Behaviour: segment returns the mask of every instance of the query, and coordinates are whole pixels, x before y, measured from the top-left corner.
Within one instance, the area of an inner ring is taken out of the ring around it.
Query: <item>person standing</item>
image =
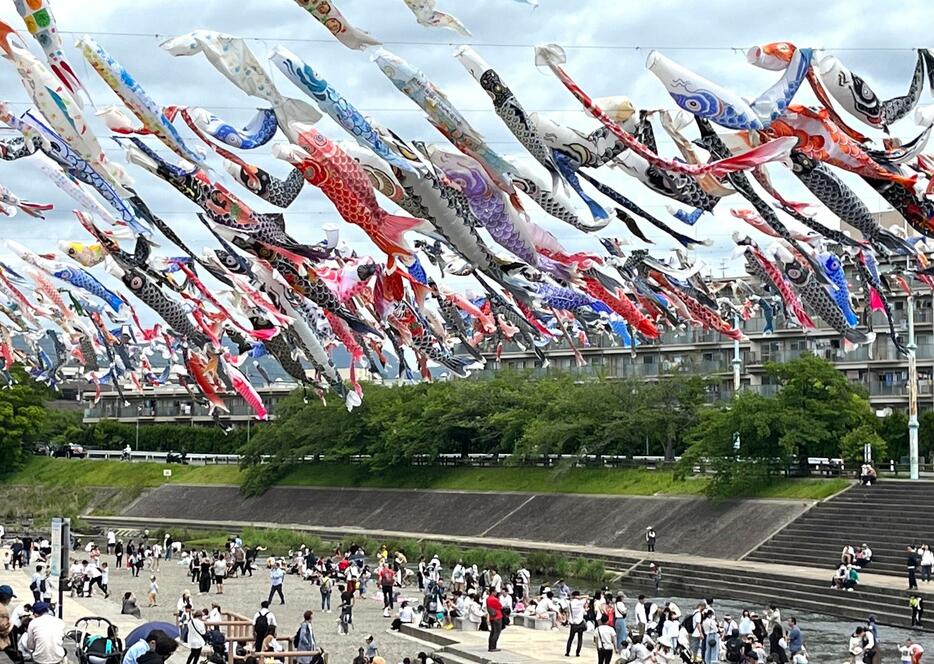
[[[198,664],[202,650],[205,644],[206,627],[205,622],[209,613],[207,609],[203,609],[202,611],[193,613],[187,624],[188,628],[185,643],[191,649],[186,664]]]
[[[284,573],[281,564],[277,560],[273,565],[269,572],[270,582],[270,589],[268,599],[269,602],[271,602],[275,594],[278,594],[280,599],[280,605],[284,605],[285,603],[282,585],[283,587]]]
[[[792,659],[801,651],[804,645],[804,637],[802,632],[798,626],[796,617],[789,617],[788,624],[789,629],[786,641],[788,646],[788,650]]]
[[[574,591],[569,602],[569,620],[570,630],[566,646],[565,657],[569,657],[574,638],[577,637],[576,656],[580,656],[582,645],[583,635],[586,630],[585,619],[585,602],[580,596],[579,591]]]
[[[46,582],[42,565],[36,565],[35,571],[32,577],[29,588],[33,595],[34,602],[38,602],[41,601],[41,594]]]
[[[113,555],[115,554],[116,538],[116,533],[112,529],[107,532],[106,538],[107,540],[107,548],[108,554]]]
[[[922,596],[914,593],[909,600],[909,604],[912,613],[911,620],[911,627],[921,627],[924,610],[924,601]]]
[[[223,594],[223,588],[227,573],[227,564],[222,554],[216,554],[215,559],[212,565],[212,570],[214,581],[216,588],[216,594]]]
[[[122,540],[117,540],[114,546],[115,564],[115,569],[119,570],[121,568],[124,554],[124,546]]]
[[[709,609],[703,613],[703,617],[701,625],[701,631],[703,642],[703,660],[704,664],[715,664],[719,661],[720,641],[717,622],[713,610]]]
[[[913,547],[908,546],[906,550],[907,554],[906,561],[906,568],[908,580],[908,590],[916,590],[918,587],[916,575],[920,560],[917,553]]]
[[[333,584],[333,582],[329,574],[325,573],[323,577],[320,580],[319,590],[321,597],[321,610],[331,614],[331,599]]]
[[[656,543],[657,535],[655,531],[652,526],[646,527],[645,540],[648,553],[649,552],[655,552]]]
[[[378,577],[383,596],[384,607],[383,614],[387,618],[394,607],[394,596],[395,572],[391,566],[385,563],[378,573]]]
[[[66,653],[64,646],[64,634],[65,626],[63,621],[49,613],[50,605],[45,602],[38,602],[32,606],[33,617],[27,629],[25,646],[35,664],[59,664],[65,661]]]
[[[260,652],[264,641],[271,628],[277,625],[274,614],[269,609],[269,601],[262,601],[258,612],[254,616],[252,621],[254,634],[254,652]]]
[[[312,624],[313,613],[310,609],[304,612],[303,621],[299,626],[293,641],[294,649],[299,651],[312,652],[317,651],[317,646]],[[311,664],[313,657],[301,657],[296,660],[298,664]]]
[[[487,598],[485,603],[487,616],[487,621],[489,630],[488,647],[488,652],[498,652],[499,648],[497,646],[499,637],[503,628],[503,612],[501,603],[496,593],[491,592]]]
[[[613,627],[609,625],[609,616],[605,614],[600,619],[600,623],[595,630],[594,635],[594,640],[597,650],[597,664],[610,664],[614,650],[614,646],[616,638],[616,633]],[[577,654],[579,657],[580,651],[579,645]]]
[[[623,641],[628,641],[628,635],[627,616],[628,610],[625,601],[625,595],[621,593],[616,596],[616,600],[614,604],[614,627],[616,634],[616,640],[615,645],[617,651],[621,650]]]

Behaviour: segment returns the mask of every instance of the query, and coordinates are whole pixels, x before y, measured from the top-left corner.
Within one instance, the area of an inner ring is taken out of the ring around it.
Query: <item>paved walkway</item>
[[[404,634],[413,638],[421,639],[427,644],[442,640],[450,642],[442,646],[441,653],[442,658],[453,656],[461,659],[492,664],[565,664],[569,661],[561,655],[566,647],[567,629],[544,631],[520,627],[509,627],[502,632],[498,644],[499,652],[492,653],[488,651],[488,632],[451,630],[440,633],[436,630],[405,627]],[[588,632],[583,635],[583,647],[581,658],[590,662],[597,655],[593,646],[592,632]]]
[[[72,598],[67,591],[64,595],[63,608],[63,619],[68,629],[72,628],[78,618],[90,616],[98,616],[106,618],[116,625],[121,636],[125,636],[145,621],[130,616],[120,614],[120,606],[112,601],[108,601],[98,597],[86,598]],[[0,585],[10,585],[17,597],[13,602],[14,606],[23,603],[32,603],[32,594],[29,588],[31,577],[25,572],[0,570]],[[53,596],[56,602],[58,597]]]

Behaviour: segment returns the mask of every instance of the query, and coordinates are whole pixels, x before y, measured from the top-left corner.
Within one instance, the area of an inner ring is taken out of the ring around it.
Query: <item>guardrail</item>
[[[409,460],[409,465],[455,467],[490,467],[513,466],[551,468],[561,466],[600,468],[642,468],[650,470],[670,469],[681,457],[667,460],[662,456],[644,455],[526,455],[515,458],[510,454],[493,454],[478,453],[464,455],[460,454],[416,455]],[[853,477],[859,466],[846,465],[838,458],[808,457],[806,465],[775,460],[776,467],[789,476]],[[288,463],[334,463],[368,464],[373,458],[369,455],[334,456],[318,454],[289,458]],[[188,453],[185,462],[195,465],[239,465],[243,459],[242,455],[213,453]],[[887,461],[875,464],[877,471],[883,476],[902,477],[907,475],[909,469],[906,463],[892,463]],[[168,452],[146,451],[132,451],[129,461],[167,463]],[[123,450],[86,450],[88,460],[123,460]],[[920,463],[920,472],[927,475],[934,473],[934,464]],[[272,459],[272,455],[262,455],[259,459],[260,463],[265,463]],[[704,473],[704,469],[698,466],[694,473]]]

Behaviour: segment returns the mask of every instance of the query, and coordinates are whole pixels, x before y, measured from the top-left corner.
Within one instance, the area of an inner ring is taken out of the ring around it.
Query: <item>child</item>
[[[101,577],[100,586],[103,591],[105,595],[105,599],[109,597],[108,582],[109,584],[109,571],[108,562],[103,562],[101,568]]]
[[[367,635],[365,639],[365,656],[368,662],[372,662],[378,654],[378,648],[375,642],[373,635]]]
[[[150,575],[150,587],[148,595],[148,607],[153,607],[157,606],[157,600],[158,588],[157,579],[155,575]]]

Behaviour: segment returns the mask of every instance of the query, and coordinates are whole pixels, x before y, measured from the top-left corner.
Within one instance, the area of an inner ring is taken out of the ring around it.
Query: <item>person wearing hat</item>
[[[43,600],[34,604],[32,610],[34,618],[30,622],[26,632],[26,648],[35,664],[59,664],[65,660],[66,654],[64,647],[64,632],[65,626],[63,621],[50,613],[50,605]]]
[[[0,648],[9,658],[12,662],[17,663],[21,661],[19,652],[11,637],[11,632],[12,628],[10,615],[8,607],[12,599],[16,597],[12,589],[9,585],[0,585]]]
[[[651,525],[646,528],[645,539],[648,552],[655,552],[655,548],[657,536],[655,531]]]

